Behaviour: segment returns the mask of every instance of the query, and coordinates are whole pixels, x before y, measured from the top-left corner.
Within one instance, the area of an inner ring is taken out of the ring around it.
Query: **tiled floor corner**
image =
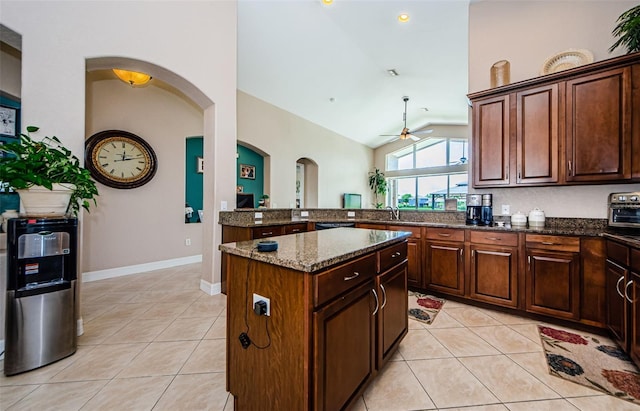
[[[81,284],[84,328],[76,354],[43,368],[11,377],[0,376],[0,410],[170,410],[200,410],[233,411],[233,400],[225,388],[225,313],[226,299],[224,295],[208,296],[199,290],[200,264],[185,266]],[[640,407],[549,375],[535,322],[516,316],[447,301],[431,326],[410,319],[409,332],[396,354],[352,409],[358,411],[426,410],[505,411],[581,410],[586,411],[616,410],[640,411]]]

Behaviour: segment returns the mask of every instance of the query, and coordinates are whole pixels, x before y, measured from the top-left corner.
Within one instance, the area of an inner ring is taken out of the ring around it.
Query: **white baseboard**
[[[184,257],[135,265],[103,270],[82,273],[82,282],[88,282],[105,279],[134,274],[184,265],[201,262],[202,260],[202,255],[193,255],[195,256]]]
[[[213,295],[220,294],[221,292],[221,283],[216,283],[214,284],[202,279],[200,281],[200,288],[201,290],[209,295]]]

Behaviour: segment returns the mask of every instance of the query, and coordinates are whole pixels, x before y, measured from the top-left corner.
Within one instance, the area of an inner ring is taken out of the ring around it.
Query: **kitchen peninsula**
[[[276,410],[330,410],[345,409],[364,390],[395,351],[407,332],[407,242],[410,232],[348,228],[307,232],[276,237],[278,250],[270,252],[257,251],[259,240],[220,244],[227,281],[227,388],[234,396],[235,410],[269,409]]]

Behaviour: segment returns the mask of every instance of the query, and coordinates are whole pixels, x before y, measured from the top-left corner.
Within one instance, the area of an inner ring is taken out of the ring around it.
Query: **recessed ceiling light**
[[[331,5],[333,2],[333,0],[322,0],[322,3],[326,5]]]
[[[410,17],[407,13],[403,13],[398,16],[398,21],[405,23],[409,21]]]
[[[394,77],[399,75],[398,74],[396,70],[394,69],[390,69],[386,71],[390,76]]]

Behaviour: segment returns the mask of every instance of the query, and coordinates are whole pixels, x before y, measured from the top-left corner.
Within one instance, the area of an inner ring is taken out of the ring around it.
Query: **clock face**
[[[5,107],[0,107],[0,134],[15,136],[16,132],[16,114],[17,110],[15,108]]]
[[[157,167],[157,160],[152,148],[142,138],[127,132],[115,130],[110,130],[95,134],[86,141],[86,155],[85,162],[93,177],[98,181],[108,186],[125,189],[138,187],[145,184],[151,180],[155,174]]]

